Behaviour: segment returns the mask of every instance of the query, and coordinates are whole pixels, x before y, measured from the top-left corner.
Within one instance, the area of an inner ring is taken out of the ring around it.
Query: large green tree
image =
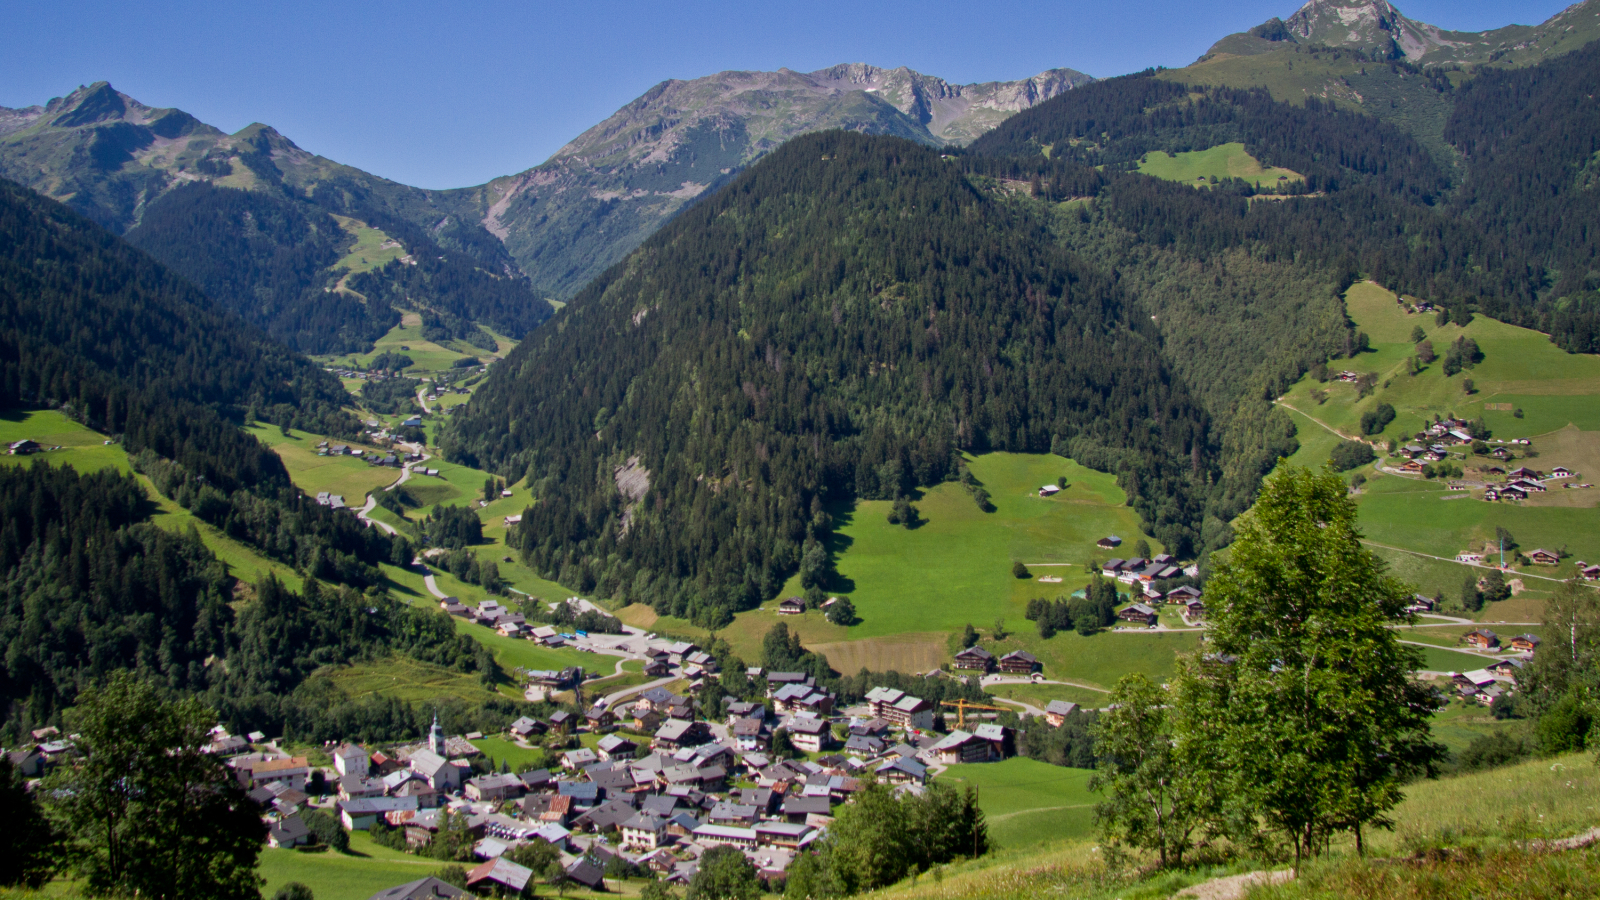
[[[1334,833],[1353,831],[1359,847],[1364,826],[1391,827],[1386,814],[1401,798],[1401,784],[1418,775],[1433,775],[1446,750],[1431,738],[1428,722],[1436,704],[1430,691],[1410,676],[1422,663],[1419,652],[1400,643],[1391,625],[1407,622],[1412,587],[1386,575],[1384,562],[1361,545],[1355,509],[1340,478],[1333,471],[1285,467],[1265,482],[1255,507],[1240,522],[1235,543],[1208,583],[1208,653],[1181,661],[1177,693],[1184,732],[1205,730],[1209,739],[1195,761],[1222,790],[1235,831],[1263,831],[1291,846],[1297,867],[1306,856],[1320,852]]]
[[[1096,804],[1095,817],[1108,841],[1157,852],[1161,866],[1180,865],[1196,829],[1202,824],[1207,793],[1199,782],[1205,777],[1181,758],[1173,727],[1173,716],[1162,688],[1137,672],[1120,678],[1110,696],[1109,709],[1097,718],[1091,730],[1100,764],[1089,785],[1092,790],[1104,793],[1105,799]]]
[[[22,777],[5,756],[0,755],[0,821],[5,823],[6,839],[0,841],[0,886],[24,885],[37,888],[51,877],[57,862],[59,838],[49,821],[43,816],[34,799],[25,789]]]
[[[707,850],[700,860],[699,868],[689,883],[685,900],[755,900],[764,892],[755,868],[739,849],[729,846],[718,846]]]
[[[122,670],[102,686],[86,689],[66,720],[76,736],[78,755],[48,779],[41,795],[47,799],[47,811],[72,843],[70,856],[90,893],[165,898],[214,898],[218,900],[258,900],[262,880],[254,870],[267,833],[256,806],[217,758],[201,751],[217,716],[198,700],[165,701],[138,675]]]

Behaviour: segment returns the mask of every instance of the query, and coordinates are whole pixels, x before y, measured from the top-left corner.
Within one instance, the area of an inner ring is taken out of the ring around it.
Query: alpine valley
[[[902,68],[734,71],[660,83],[531,168],[467,188],[421,190],[322,158],[261,123],[231,134],[97,82],[37,106],[0,110],[0,561],[0,801],[26,837],[0,853],[0,896],[459,897],[596,888],[647,897],[1076,897],[1592,896],[1600,884],[1591,805],[1600,725],[1600,86],[1600,0],[1583,0],[1542,23],[1460,33],[1409,18],[1386,0],[1312,0],[1175,66],[1098,79],[1061,67],[1019,81],[957,84]],[[194,804],[160,799],[181,770],[209,774]]]

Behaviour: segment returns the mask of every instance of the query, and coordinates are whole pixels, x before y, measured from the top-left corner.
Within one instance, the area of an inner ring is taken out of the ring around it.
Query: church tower
[[[436,712],[432,726],[429,733],[429,749],[442,757],[446,757],[446,740]]]

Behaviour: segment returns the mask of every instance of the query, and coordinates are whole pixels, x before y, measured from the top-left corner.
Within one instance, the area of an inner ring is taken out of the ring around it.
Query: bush
[[[1578,692],[1570,692],[1540,717],[1536,725],[1536,731],[1541,749],[1549,754],[1580,750],[1584,748],[1593,720],[1592,713],[1583,697]]]
[[[1020,561],[1014,561],[1012,568],[1012,574],[1015,578],[1020,579],[1028,578],[1030,573],[1024,563]]]
[[[409,356],[391,351],[387,351],[373,358],[368,365],[368,370],[375,370],[398,371],[413,366],[415,361]]]
[[[1464,771],[1472,771],[1493,768],[1516,762],[1530,755],[1530,751],[1523,741],[1512,737],[1504,732],[1498,732],[1488,735],[1482,735],[1474,739],[1466,749],[1462,751],[1457,760],[1458,768]]]
[[[856,623],[856,611],[851,602],[846,598],[840,597],[826,610],[826,617],[829,622],[838,625],[847,626]]]
[[[349,847],[349,835],[332,815],[319,810],[308,810],[301,814],[312,835],[321,843],[340,853],[347,852]]]
[[[1371,462],[1376,458],[1373,450],[1370,445],[1360,441],[1343,441],[1334,447],[1330,458],[1336,471],[1343,472]]]
[[[314,900],[312,889],[302,883],[295,881],[290,881],[279,887],[273,895],[272,900]]]
[[[1361,418],[1361,427],[1363,435],[1378,435],[1396,418],[1396,410],[1390,403],[1380,403],[1374,408],[1364,413]]]

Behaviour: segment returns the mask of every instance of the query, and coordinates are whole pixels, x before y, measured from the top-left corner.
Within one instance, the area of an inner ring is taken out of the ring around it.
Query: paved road
[[[999,702],[1020,707],[1026,714],[1033,716],[1044,716],[1043,710],[1030,704],[1024,702],[1006,698],[996,697],[995,699]]]
[[[602,701],[607,708],[614,708],[616,703],[626,698],[667,684],[679,679],[682,676],[674,675],[669,676],[625,689],[605,696]],[[621,660],[618,664],[620,675]]]
[[[419,465],[431,458],[420,444],[402,444],[398,445],[410,452],[420,453],[423,457],[418,463],[402,466],[400,475],[394,482],[382,489],[387,492],[394,490],[407,482],[412,474],[412,465]],[[377,505],[375,494],[369,492],[366,502],[357,512],[358,518],[370,527],[375,525],[388,534],[392,535],[397,533],[396,529],[383,522],[371,519],[370,515]]]
[[[1024,677],[997,675],[986,675],[980,682],[984,686],[1008,684],[1054,684],[1075,687],[1105,693],[1111,693],[1107,689],[1077,682],[1054,680],[1047,679],[1036,681],[1030,678]]]
[[[1466,563],[1453,558],[1442,557],[1363,539],[1361,543],[1365,545],[1390,550],[1424,558],[1453,563],[1464,566],[1488,569],[1492,570],[1497,567],[1473,563]],[[1509,573],[1518,578],[1534,578],[1559,583],[1564,583],[1565,579],[1522,572],[1520,573]]]

